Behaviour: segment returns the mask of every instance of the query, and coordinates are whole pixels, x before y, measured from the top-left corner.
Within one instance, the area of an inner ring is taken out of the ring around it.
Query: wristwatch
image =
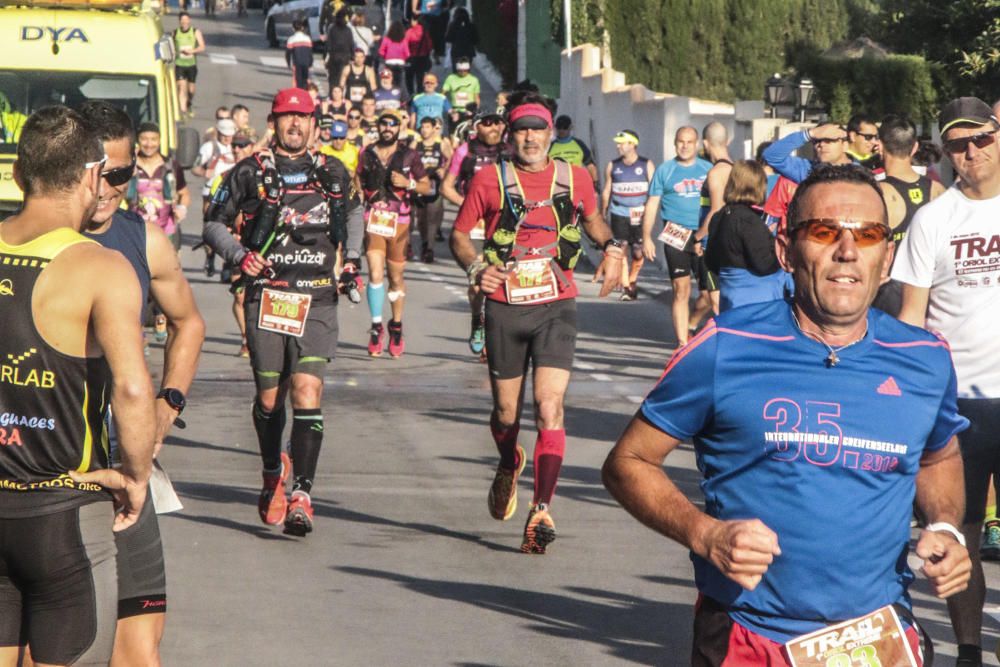
[[[936,532],[947,532],[954,536],[959,543],[964,547],[966,546],[966,541],[964,535],[952,524],[945,522],[936,522],[930,524],[925,527],[925,530]]]
[[[186,400],[185,396],[180,390],[173,388],[163,388],[157,396],[158,399],[163,398],[169,406],[179,414],[183,411],[186,405]]]
[[[612,237],[605,242],[602,247],[602,251],[607,252],[609,247],[614,247],[624,252],[625,243]]]

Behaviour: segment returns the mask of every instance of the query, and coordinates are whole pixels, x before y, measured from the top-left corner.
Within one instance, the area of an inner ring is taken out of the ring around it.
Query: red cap
[[[541,104],[535,103],[527,103],[516,107],[509,112],[508,119],[512,130],[526,129],[528,128],[537,129],[552,128],[552,116],[548,108]]]
[[[293,113],[312,114],[315,108],[315,104],[307,91],[299,88],[288,88],[279,91],[275,96],[272,103],[271,114],[278,115],[288,113]]]

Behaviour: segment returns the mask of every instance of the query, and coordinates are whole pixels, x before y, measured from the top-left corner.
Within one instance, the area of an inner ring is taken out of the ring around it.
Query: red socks
[[[566,440],[565,429],[556,430],[539,430],[534,450],[534,503],[550,503],[555,490],[564,456]]]
[[[516,450],[517,440],[519,433],[519,424],[506,426],[499,423],[496,419],[495,415],[491,415],[490,426],[492,435],[496,444],[500,457],[500,466],[507,470],[515,470],[519,463],[516,459]]]

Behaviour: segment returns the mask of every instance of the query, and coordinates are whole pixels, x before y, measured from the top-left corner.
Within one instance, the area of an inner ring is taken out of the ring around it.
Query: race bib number
[[[633,207],[629,209],[629,218],[631,226],[638,226],[642,224],[643,220],[644,213],[645,207]]]
[[[901,623],[892,605],[881,608],[865,616],[826,627],[794,639],[784,644],[792,667],[870,667],[874,666],[915,667],[919,665],[913,653]]]
[[[398,212],[374,208],[370,212],[366,228],[366,232],[379,236],[390,238],[394,238],[396,234],[396,230],[399,216]]]
[[[312,295],[283,292],[265,288],[262,293],[259,316],[257,325],[259,329],[299,337],[303,335],[312,297]]]
[[[455,91],[455,102],[454,106],[458,107],[463,108],[470,102],[471,98],[470,94],[465,91]]]
[[[355,87],[353,86],[349,88],[349,99],[354,103],[361,103],[367,90],[367,87]]]
[[[485,230],[485,220],[480,220],[474,228],[470,232],[470,239],[473,240],[484,241],[486,237]]]
[[[551,266],[551,259],[547,257],[542,257],[534,259],[521,260],[507,264],[508,276],[505,285],[508,304],[534,304],[550,301],[558,297],[558,291],[556,278]]]
[[[669,246],[682,251],[686,249],[689,240],[694,230],[688,229],[668,220],[665,225],[663,230],[657,239]]]

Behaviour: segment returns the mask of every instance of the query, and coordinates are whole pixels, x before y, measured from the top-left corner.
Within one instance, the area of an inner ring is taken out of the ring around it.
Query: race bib
[[[631,226],[636,226],[641,225],[643,221],[643,217],[645,208],[643,207],[633,207],[629,209],[629,217]]]
[[[880,608],[865,616],[826,627],[791,640],[784,645],[792,667],[867,667],[874,665],[901,667],[915,667],[919,665],[913,653],[897,614],[891,605]]]
[[[303,335],[312,297],[312,295],[283,292],[265,288],[262,293],[259,316],[257,325],[259,329],[299,337]]]
[[[367,232],[378,236],[389,238],[395,238],[399,215],[399,212],[375,208],[370,211],[366,229]]]
[[[472,230],[470,230],[470,239],[475,240],[484,241],[486,236],[485,231],[485,220],[480,220]]]
[[[550,301],[558,297],[558,291],[556,278],[551,266],[551,259],[546,256],[533,259],[522,260],[507,263],[508,276],[505,285],[508,304],[534,304]]]
[[[354,103],[361,103],[367,91],[367,87],[357,87],[353,86],[349,88],[349,99]]]
[[[686,249],[689,240],[694,230],[683,227],[673,222],[668,221],[665,225],[663,231],[659,236],[658,239],[669,246],[682,251]]]
[[[470,94],[465,91],[455,91],[455,104],[454,106],[458,107],[463,108],[470,102],[471,98]]]

